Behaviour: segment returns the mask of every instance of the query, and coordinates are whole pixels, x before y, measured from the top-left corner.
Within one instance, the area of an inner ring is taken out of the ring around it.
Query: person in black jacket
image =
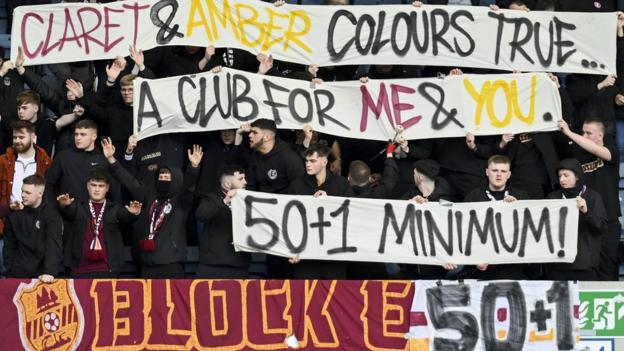
[[[61,218],[53,205],[46,202],[43,198],[45,186],[45,181],[41,176],[32,175],[24,179],[22,189],[22,202],[16,211],[9,215],[4,232],[4,249],[3,253],[6,270],[6,276],[10,278],[38,278],[45,282],[51,282],[62,269],[62,246],[63,228]]]
[[[507,182],[511,176],[510,165],[510,160],[505,156],[499,155],[495,155],[489,158],[487,168],[485,173],[488,179],[488,187],[475,189],[466,196],[464,200],[466,202],[502,201],[507,202],[512,202],[518,200],[528,199],[528,194],[521,190],[508,186]],[[487,262],[477,265],[471,278],[488,280],[501,279],[511,279],[518,280],[527,279],[524,265],[514,264],[488,265]],[[447,266],[447,268],[456,268],[451,266]]]
[[[455,197],[453,190],[446,180],[439,176],[440,167],[438,163],[429,159],[425,159],[414,162],[413,167],[413,173],[415,188],[404,194],[401,198],[405,200],[409,200],[419,204],[423,204],[428,202],[453,201]],[[404,272],[405,278],[412,279],[416,277],[420,279],[438,279],[445,278],[447,272],[444,267],[432,265],[401,265]],[[455,269],[455,266],[450,267]]]
[[[126,68],[126,60],[121,57],[117,57],[115,61],[106,69],[107,78],[105,82],[99,86],[97,94],[88,94],[83,97],[77,96],[78,98],[82,98],[81,102],[86,111],[98,122],[102,130],[101,134],[110,136],[117,150],[121,152],[125,149],[128,138],[133,134],[133,82],[137,77],[150,78],[156,78],[151,70],[145,66],[143,52],[134,48],[131,48],[130,56],[134,61],[138,69],[138,76],[131,74],[124,75],[120,78],[121,72]],[[117,88],[120,94],[113,94]]]
[[[348,182],[344,177],[334,174],[327,169],[330,150],[328,146],[321,144],[313,144],[305,151],[305,159],[306,175],[301,176],[293,181],[288,188],[288,194],[305,195],[312,195],[316,197],[329,195],[332,196],[343,196],[347,197],[355,195],[354,194]]]
[[[558,263],[545,265],[545,280],[596,280],[600,261],[601,237],[606,231],[607,225],[606,212],[601,195],[584,184],[584,174],[580,162],[575,159],[565,159],[560,162],[558,169],[559,181],[561,188],[549,194],[547,198],[554,199],[576,198],[578,208],[580,212],[579,216],[577,250],[577,254],[573,263]]]
[[[393,142],[386,147],[386,159],[384,163],[384,170],[380,180],[376,180],[371,174],[371,169],[366,163],[360,160],[355,160],[351,162],[347,179],[353,192],[353,197],[363,198],[384,199],[389,199],[399,178],[399,168],[393,154],[392,149],[398,147]],[[347,275],[349,279],[388,279],[388,270],[385,263],[371,262],[347,262]]]
[[[243,140],[243,133],[250,130],[250,125],[246,123],[241,126],[238,130],[230,129],[218,131],[219,136],[214,134],[202,135],[203,139],[207,141],[202,144],[207,159],[212,161],[203,163],[200,174],[200,178],[197,191],[199,196],[206,196],[210,194],[218,193],[222,188],[222,184],[221,180],[222,174],[218,174],[224,167],[236,165],[246,168],[248,161],[250,151],[248,147],[242,144]]]
[[[389,199],[399,178],[399,169],[396,161],[393,156],[393,152],[386,152],[386,159],[384,162],[384,167],[382,176],[378,183],[374,179],[369,166],[364,161],[358,160],[352,161],[350,165],[347,179],[352,188],[355,197],[364,198],[385,199]]]
[[[22,49],[20,47],[16,61],[16,70],[26,84],[39,94],[41,101],[55,114],[54,121],[59,132],[56,136],[56,151],[67,149],[73,145],[73,130],[77,121],[84,113],[84,109],[81,105],[78,96],[83,96],[83,84],[79,79],[81,77],[90,92],[89,87],[93,85],[92,78],[90,80],[88,65],[83,62],[77,63],[63,63],[55,65],[48,65],[49,68],[55,67],[60,69],[66,73],[61,75],[69,79],[64,79],[65,85],[65,89],[58,88],[51,82],[47,81],[31,67],[24,67],[25,57]],[[81,73],[75,73],[76,80],[69,78],[74,78],[74,76],[67,76],[75,65],[82,66]]]
[[[589,116],[585,121],[582,128],[582,135],[572,132],[565,121],[559,120],[559,126],[562,132],[572,143],[568,144],[571,155],[580,161],[584,174],[584,181],[586,185],[600,194],[605,205],[607,222],[607,232],[602,238],[601,261],[599,266],[597,279],[602,280],[618,280],[619,261],[618,254],[618,245],[620,240],[621,226],[619,220],[621,216],[619,194],[618,195],[620,157],[619,150],[616,146],[614,138],[606,133],[605,124],[599,119]]]
[[[75,198],[80,202],[87,202],[89,197],[85,186],[89,173],[96,169],[107,169],[107,164],[106,159],[99,149],[97,149],[95,144],[98,134],[97,125],[92,120],[84,119],[77,123],[74,134],[75,148],[65,150],[56,156],[48,173],[46,179],[51,191],[57,186],[59,191],[57,194],[64,194],[66,193]],[[118,202],[121,198],[120,191],[118,183],[112,182],[109,194],[112,200]]]
[[[4,48],[0,47],[0,78],[2,82],[0,85],[0,116],[2,116],[0,123],[0,130],[4,132],[0,136],[0,150],[5,150],[5,148],[11,145],[11,141],[9,133],[9,127],[13,121],[17,120],[17,110],[16,99],[18,94],[25,90],[23,81],[14,68],[14,63],[4,59]]]
[[[248,169],[246,173],[247,183],[247,188],[251,190],[273,193],[285,193],[292,182],[304,174],[303,165],[300,158],[291,147],[281,140],[276,139],[277,128],[274,121],[267,119],[258,119],[251,123],[251,127],[249,135],[250,142],[250,146],[253,150],[250,157]]]
[[[137,220],[134,235],[141,250],[141,277],[146,278],[184,278],[185,274],[183,263],[186,258],[186,221],[193,202],[195,187],[199,173],[199,165],[203,156],[202,148],[194,144],[192,151],[188,149],[188,157],[190,164],[184,176],[180,169],[172,167],[168,168],[164,166],[159,169],[156,184],[156,192],[146,192],[143,185],[115,160],[115,148],[110,138],[104,138],[102,142],[103,153],[115,178],[129,191],[134,198],[146,206],[147,210],[142,213]]]
[[[221,172],[220,181],[220,190],[219,194],[211,193],[203,197],[196,211],[196,218],[204,222],[204,230],[199,239],[199,263],[195,278],[214,279],[244,279],[249,276],[250,254],[245,252],[235,252],[233,247],[231,201],[239,189],[245,189],[246,183],[244,169],[236,165],[225,165]]]
[[[78,203],[68,194],[64,194],[57,197],[61,210],[61,215],[71,224],[71,229],[67,231],[63,239],[64,249],[64,265],[70,268],[71,278],[117,278],[124,264],[124,247],[120,223],[134,221],[141,211],[141,204],[134,200],[124,207],[107,200],[106,196],[110,186],[109,176],[100,169],[90,172],[86,186],[88,190],[89,197],[88,201]]]
[[[442,200],[449,201],[453,201],[455,196],[454,191],[445,179],[439,176],[440,167],[438,163],[429,159],[425,159],[414,162],[413,169],[415,187],[403,195],[401,199],[413,201],[420,204],[431,201],[436,202]]]
[[[555,169],[558,162],[558,157],[551,133],[521,133],[517,135],[509,134],[502,135],[499,145],[498,143],[499,152],[508,156],[511,161],[512,171],[513,175],[510,180],[510,184],[516,188],[523,190],[528,194],[531,199],[543,199],[548,192],[558,183]]]
[[[307,149],[305,154],[306,164],[306,175],[300,177],[295,180],[288,189],[288,193],[298,195],[311,195],[315,197],[328,196],[336,196],[349,197],[354,195],[350,186],[345,178],[341,176],[335,175],[327,169],[330,150],[328,146],[320,144],[313,144]],[[290,263],[299,263],[294,266],[294,274],[296,279],[345,279],[347,271],[347,262],[323,260],[307,260],[301,261],[297,258],[292,258]]]

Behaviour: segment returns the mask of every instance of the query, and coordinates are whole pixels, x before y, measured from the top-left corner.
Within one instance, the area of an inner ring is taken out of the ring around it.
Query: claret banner
[[[285,5],[277,7],[270,3],[253,0],[128,0],[104,4],[78,3],[18,7],[14,12],[11,53],[14,61],[18,46],[23,47],[27,64],[41,64],[110,58],[119,55],[126,56],[130,45],[146,50],[160,45],[180,45],[234,47],[257,53],[268,53],[280,60],[324,66],[362,64],[402,64],[492,68],[502,70],[541,71],[601,74],[616,73],[616,13],[584,13],[530,12],[506,10],[492,11],[485,7],[461,6],[424,6],[418,9],[410,5],[356,6],[335,6]]]
[[[224,68],[220,73],[206,73],[158,79],[135,79],[134,84],[134,133],[141,139],[160,134],[206,131],[237,128],[242,124],[260,118],[273,119],[279,129],[300,129],[308,123],[318,132],[352,138],[387,141],[395,136],[396,125],[404,128],[403,137],[410,139],[450,137],[464,137],[468,131],[478,135],[550,131],[557,130],[557,120],[562,118],[560,97],[555,83],[544,73],[485,75],[466,74],[439,78],[372,80],[363,85],[359,81],[341,82],[328,82],[312,86],[306,81],[262,75]]]
[[[0,317],[0,350],[62,351],[87,350],[103,351],[176,350],[364,350],[390,351],[481,350],[544,351],[574,350],[579,337],[578,304],[578,285],[570,282],[505,282],[368,281],[206,280],[59,280],[46,284],[33,280],[4,279],[0,285],[0,302],[4,309]]]

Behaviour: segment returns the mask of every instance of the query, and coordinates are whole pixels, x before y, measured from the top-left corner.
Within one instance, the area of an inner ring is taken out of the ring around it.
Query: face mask
[[[156,187],[157,194],[161,197],[162,197],[168,194],[170,188],[171,182],[172,181],[157,180]]]

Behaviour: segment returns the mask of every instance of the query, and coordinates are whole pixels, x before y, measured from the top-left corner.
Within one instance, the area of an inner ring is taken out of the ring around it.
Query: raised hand
[[[142,207],[142,203],[141,203],[137,201],[130,201],[129,205],[126,205],[125,208],[132,214],[136,216],[140,214]]]
[[[260,62],[258,70],[259,75],[260,74],[266,74],[269,70],[273,68],[273,60],[274,62],[272,55],[269,54],[268,56],[263,54],[259,54],[257,57],[258,61]]]
[[[57,197],[57,201],[61,207],[65,207],[69,206],[73,203],[75,199],[70,197],[70,195],[68,194],[62,194]]]
[[[511,142],[514,138],[514,134],[510,133],[506,133],[501,136],[501,141],[499,144],[499,146],[501,149],[506,147],[509,142]]]
[[[145,68],[145,66],[144,61],[145,63],[144,55],[142,50],[137,50],[135,46],[130,46],[130,57],[135,63],[138,67],[139,71],[143,71]]]
[[[9,208],[14,211],[18,211],[23,209],[24,207],[23,203],[20,201],[15,201],[11,203],[10,202]]]
[[[107,79],[108,83],[113,84],[114,84],[118,77],[121,72],[125,68],[126,64],[126,61],[124,57],[118,56],[111,64],[106,67]]]
[[[4,61],[1,66],[0,69],[0,76],[3,76],[7,74],[10,70],[15,68],[15,66],[13,62],[9,61]]]
[[[81,105],[76,105],[73,110],[74,115],[77,117],[82,117],[84,115],[85,111],[84,107],[80,106]]]
[[[466,144],[469,149],[474,151],[476,148],[476,144],[474,135],[470,132],[467,132],[466,135]]]
[[[115,156],[114,158],[115,151],[115,147],[112,142],[110,138],[103,138],[101,142],[103,154],[105,157],[109,162],[110,163],[114,163],[115,161]]]
[[[128,139],[127,147],[126,150],[126,154],[130,155],[134,153],[133,152],[137,145],[137,136],[133,134]]]
[[[15,61],[15,67],[23,67],[25,63],[25,56],[23,50],[21,46],[19,46],[18,49],[18,54]]]
[[[84,95],[84,90],[82,84],[72,79],[68,79],[65,83],[66,83],[66,88],[78,99],[83,97]]]
[[[202,159],[203,155],[203,151],[201,146],[197,145],[193,145],[193,148],[188,150],[188,158],[193,168],[197,168],[199,165]]]

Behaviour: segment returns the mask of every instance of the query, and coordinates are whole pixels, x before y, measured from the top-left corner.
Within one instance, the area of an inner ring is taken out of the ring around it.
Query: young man
[[[429,159],[424,159],[415,162],[413,165],[413,174],[415,186],[412,190],[404,194],[401,198],[405,200],[410,200],[418,204],[423,204],[429,202],[439,202],[440,200],[453,201],[455,197],[454,191],[445,179],[438,176],[440,171],[440,167],[438,163]],[[412,279],[416,278],[421,279],[442,279],[446,277],[446,271],[442,266],[428,265],[415,265],[409,264],[407,265],[402,265],[403,271],[405,278]]]
[[[339,196],[348,197],[354,195],[350,186],[345,178],[341,176],[335,175],[327,169],[330,150],[327,146],[320,144],[313,144],[305,152],[306,175],[297,178],[291,185],[288,191],[291,194],[302,195],[311,195],[315,197],[328,196]],[[308,260],[300,261],[296,258],[291,260],[292,263],[299,263],[294,266],[294,276],[298,279],[346,279],[347,271],[347,262],[323,260]]]
[[[312,195],[316,197],[329,195],[332,196],[353,196],[354,194],[348,182],[344,177],[334,174],[328,170],[328,157],[330,153],[330,148],[322,144],[312,144],[305,152],[305,164],[306,174],[295,179],[290,185],[287,193],[301,195]]]
[[[454,193],[452,188],[444,178],[438,176],[440,171],[440,167],[438,163],[429,159],[425,159],[414,162],[413,169],[415,187],[413,189],[403,195],[401,199],[410,200],[420,204],[431,201],[435,202],[440,200],[453,201],[454,197]]]
[[[85,95],[81,102],[84,106],[86,110],[98,123],[103,130],[103,135],[109,135],[119,153],[124,152],[127,140],[133,133],[133,81],[138,77],[148,78],[152,79],[156,78],[152,71],[146,66],[144,56],[142,51],[135,48],[130,48],[130,57],[135,63],[138,69],[138,75],[128,74],[121,76],[121,72],[125,70],[126,66],[126,60],[122,57],[117,57],[106,69],[107,81],[100,85],[96,94],[91,94]],[[115,90],[119,91],[119,94],[114,94]],[[123,155],[119,154],[116,156],[120,157]]]
[[[237,130],[234,129],[220,130],[218,136],[214,134],[203,135],[204,142],[203,149],[205,150],[206,158],[212,161],[203,163],[200,174],[200,178],[197,191],[199,196],[206,196],[210,194],[218,194],[222,188],[221,175],[219,172],[226,167],[234,165],[239,165],[246,168],[249,159],[250,151],[246,145],[243,145],[243,133],[250,131],[250,124],[244,124]]]
[[[186,259],[186,226],[187,218],[193,202],[195,187],[199,172],[199,167],[203,154],[201,147],[194,145],[192,151],[188,150],[189,165],[184,176],[179,168],[162,167],[157,171],[156,192],[146,192],[144,186],[114,159],[115,148],[110,139],[106,138],[102,142],[103,151],[113,175],[130,192],[133,197],[145,205],[148,210],[143,212],[136,221],[134,236],[141,250],[141,277],[146,278],[184,278],[185,274],[183,263]]]
[[[84,185],[87,181],[88,176],[93,170],[100,169],[107,169],[107,164],[106,159],[99,149],[97,149],[95,143],[98,136],[98,132],[97,125],[91,120],[87,119],[83,119],[76,124],[74,135],[75,148],[65,150],[56,156],[47,176],[47,181],[52,190],[56,184],[60,185],[60,190],[59,194],[67,194],[81,202],[87,202],[89,198],[87,189]],[[113,182],[109,195],[113,201],[119,201],[121,198],[119,186]]]
[[[35,174],[24,179],[22,187],[22,203],[17,203],[16,210],[8,217],[4,232],[4,239],[5,243],[3,252],[6,269],[6,276],[12,278],[38,278],[49,283],[58,274],[62,267],[62,245],[63,229],[61,217],[56,210],[54,205],[46,202],[43,198],[45,183],[43,178]]]
[[[571,152],[574,157],[580,161],[584,174],[585,184],[600,194],[606,208],[607,232],[602,238],[601,256],[597,280],[618,280],[619,271],[618,250],[621,228],[619,220],[620,212],[619,193],[619,151],[612,136],[605,135],[605,127],[603,122],[595,118],[587,118],[582,127],[583,135],[572,132],[565,121],[559,121],[559,126],[563,134],[573,142]]]
[[[466,202],[500,201],[511,202],[518,200],[528,199],[528,195],[524,191],[508,186],[507,182],[511,176],[510,165],[510,161],[507,157],[500,155],[494,155],[488,159],[488,165],[485,172],[488,180],[488,184],[485,188],[475,189],[466,196],[464,200]],[[477,268],[471,278],[488,280],[499,279],[512,279],[517,280],[528,279],[524,269],[524,265],[518,264],[510,264],[494,265],[488,266],[487,262],[477,265]]]
[[[351,187],[355,197],[366,198],[387,199],[391,198],[392,193],[399,179],[399,169],[396,161],[393,156],[393,152],[386,152],[386,159],[384,163],[383,175],[379,184],[375,185],[371,173],[371,169],[364,161],[358,160],[352,161],[350,165],[347,179]]]
[[[606,231],[606,211],[600,195],[584,184],[584,175],[580,162],[575,159],[565,159],[560,162],[557,170],[561,189],[550,193],[547,198],[552,199],[558,199],[575,198],[580,212],[578,227],[577,255],[573,263],[549,264],[545,266],[545,280],[596,280],[600,260],[601,238]]]
[[[40,147],[34,144],[36,138],[34,125],[26,121],[17,120],[12,123],[13,135],[13,146],[6,149],[6,153],[0,157],[0,206],[7,206],[21,201],[23,179],[31,175],[44,176],[51,165],[52,161],[45,151]],[[2,233],[5,222],[2,218],[0,221],[0,252],[2,245]],[[2,264],[2,259],[0,253],[0,273],[4,270]]]
[[[295,153],[291,147],[281,140],[276,139],[277,128],[274,121],[266,119],[257,119],[251,125],[249,136],[250,146],[253,150],[251,154],[247,174],[247,189],[272,193],[285,193],[292,182],[304,174],[304,170],[300,157]]]
[[[226,165],[220,173],[220,192],[216,194],[212,193],[205,196],[201,201],[196,211],[196,218],[204,222],[204,231],[199,237],[199,263],[195,278],[212,279],[244,279],[249,276],[250,254],[245,252],[235,252],[233,247],[231,203],[232,199],[240,189],[245,189],[246,185],[245,173],[242,167],[234,165]]]
[[[45,150],[51,156],[57,129],[55,120],[53,120],[39,117],[39,113],[41,101],[39,94],[31,90],[21,92],[17,96],[17,110],[18,120],[27,121],[34,125],[37,135],[37,144]]]
[[[124,264],[124,245],[120,223],[125,223],[135,220],[142,210],[139,202],[133,201],[127,206],[116,205],[106,197],[110,187],[109,175],[100,170],[95,170],[88,175],[86,186],[89,198],[86,202],[75,202],[75,199],[66,194],[58,196],[57,200],[61,208],[62,215],[69,223],[71,228],[64,236],[64,265],[70,268],[71,278],[117,278]]]
[[[274,121],[266,119],[258,119],[251,123],[249,134],[250,147],[252,150],[246,174],[247,189],[257,191],[273,193],[286,193],[291,183],[304,174],[303,163],[292,147],[285,142],[276,138],[277,129]],[[291,266],[280,257],[268,255],[266,259],[268,277],[276,279],[287,279],[292,277]]]

